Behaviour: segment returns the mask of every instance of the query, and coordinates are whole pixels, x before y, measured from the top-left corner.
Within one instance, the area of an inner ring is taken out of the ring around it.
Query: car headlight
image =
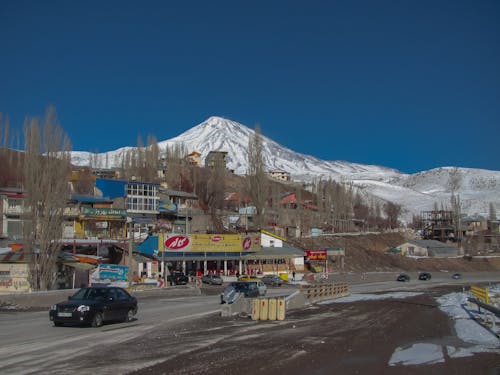
[[[90,307],[86,305],[80,305],[77,309],[77,311],[82,312],[86,312],[90,310]]]

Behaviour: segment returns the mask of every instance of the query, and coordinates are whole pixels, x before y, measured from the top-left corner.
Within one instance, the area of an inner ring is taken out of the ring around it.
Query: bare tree
[[[158,179],[158,174],[160,158],[160,154],[156,137],[152,135],[148,135],[147,140],[147,145],[145,151],[144,170],[145,168],[144,175],[145,181],[152,182],[156,182]]]
[[[461,172],[459,168],[457,167],[453,167],[450,172],[449,175],[448,183],[448,187],[452,195],[456,194],[456,193],[460,188],[462,184],[463,177]]]
[[[384,206],[384,210],[387,218],[388,227],[391,229],[397,228],[399,225],[399,217],[401,213],[401,206],[391,202],[387,202]]]
[[[264,224],[265,205],[267,198],[267,188],[268,182],[264,164],[262,138],[260,131],[260,126],[257,124],[253,136],[249,138],[248,153],[247,189],[247,193],[250,197],[256,209],[255,223],[257,228],[262,228]]]
[[[207,183],[207,201],[212,218],[215,218],[217,211],[223,208],[224,201],[225,185],[225,172],[226,172],[224,160],[222,154],[217,154],[214,163],[209,179]]]
[[[494,221],[497,220],[497,216],[495,206],[493,202],[490,202],[489,207],[489,219],[490,221]]]
[[[165,178],[167,183],[170,188],[180,190],[182,186],[182,172],[184,163],[184,159],[187,154],[186,148],[184,144],[180,143],[165,148],[163,160],[164,158],[166,165],[166,174]]]
[[[25,203],[25,222],[24,229],[25,249],[28,256],[29,268],[29,277],[31,288],[35,290],[47,290],[53,287],[56,275],[55,267],[61,246],[63,215],[63,211],[67,201],[69,188],[68,179],[70,171],[70,141],[58,123],[55,107],[49,107],[43,120],[43,126],[41,130],[38,118],[27,118],[24,126],[25,148],[24,177]]]

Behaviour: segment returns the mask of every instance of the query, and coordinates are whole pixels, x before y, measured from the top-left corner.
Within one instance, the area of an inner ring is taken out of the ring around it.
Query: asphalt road
[[[220,287],[205,286],[202,296],[168,297],[168,292],[153,297],[139,298],[139,312],[135,321],[128,323],[107,324],[101,328],[53,327],[49,320],[47,311],[29,312],[0,312],[0,374],[35,374],[43,373],[58,374],[77,373],[120,374],[139,370],[176,355],[187,349],[180,346],[166,349],[160,357],[150,357],[151,348],[146,350],[148,343],[152,343],[160,336],[168,342],[164,335],[170,331],[182,336],[183,326],[188,327],[194,322],[202,321],[208,324],[220,312],[219,295]],[[453,280],[449,273],[434,273],[430,281],[419,281],[413,274],[410,283],[395,282],[396,273],[379,273],[336,275],[331,278],[350,282],[352,293],[369,293],[394,290],[411,290],[435,287],[441,285],[467,286],[480,283],[500,282],[500,272],[465,274],[461,280]],[[296,286],[269,289],[269,295],[281,295],[288,294],[295,290]],[[144,343],[132,351],[133,343]],[[234,323],[227,323],[229,328]],[[144,355],[138,356],[138,351]],[[224,324],[223,320],[217,323]]]

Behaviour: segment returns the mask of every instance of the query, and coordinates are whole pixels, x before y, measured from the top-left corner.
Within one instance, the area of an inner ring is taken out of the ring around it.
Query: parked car
[[[452,276],[453,279],[461,279],[462,277],[463,276],[459,273],[454,273]]]
[[[419,280],[430,280],[431,278],[431,274],[428,272],[422,272],[420,273],[419,274]]]
[[[261,280],[264,284],[272,286],[281,286],[283,283],[283,279],[277,275],[266,275],[262,277]]]
[[[172,271],[167,277],[167,281],[171,284],[169,285],[186,285],[189,281],[189,277],[184,274],[184,273],[176,271]]]
[[[203,277],[202,275],[201,281],[204,283],[212,285],[221,285],[223,284],[223,280],[220,276],[216,275],[204,275]]]
[[[234,301],[238,293],[242,293],[246,297],[259,297],[260,293],[256,282],[242,282],[238,281],[236,282],[231,282],[224,290],[221,294],[221,304],[227,303],[230,304]]]
[[[105,321],[132,321],[138,310],[137,299],[129,294],[126,290],[118,287],[88,287],[79,290],[66,301],[58,303],[52,306],[49,312],[49,317],[55,326],[60,326],[64,324],[82,325],[90,325],[93,327],[101,327]]]
[[[402,273],[404,274],[400,274],[397,278],[397,281],[401,282],[405,282],[410,281],[410,276],[406,274]]]

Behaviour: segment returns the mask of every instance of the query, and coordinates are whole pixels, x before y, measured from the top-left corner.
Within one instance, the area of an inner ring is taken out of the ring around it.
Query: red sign
[[[223,240],[223,236],[217,235],[215,237],[214,235],[211,239],[212,242],[219,242]]]
[[[176,236],[169,237],[166,241],[165,239],[165,245],[166,249],[171,250],[180,250],[188,246],[190,242],[190,241],[189,237],[180,235],[176,235]]]
[[[305,254],[306,257],[313,261],[320,260],[326,260],[327,258],[327,254],[326,250],[304,250]]]
[[[252,244],[252,239],[250,237],[246,237],[243,239],[242,246],[244,250],[249,250],[251,248]]]

